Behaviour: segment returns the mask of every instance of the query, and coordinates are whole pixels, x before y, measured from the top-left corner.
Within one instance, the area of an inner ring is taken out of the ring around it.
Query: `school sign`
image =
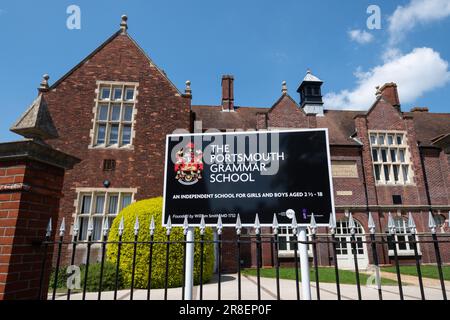
[[[327,128],[311,130],[218,133],[167,135],[163,219],[164,226],[170,216],[172,225],[182,225],[186,216],[191,226],[199,225],[202,215],[207,225],[215,225],[220,215],[225,226],[234,226],[239,215],[243,226],[252,226],[258,213],[262,227],[271,225],[275,214],[280,225],[291,225],[294,212],[299,225],[308,225],[312,213],[318,224],[328,224],[330,215],[334,213],[333,193]]]

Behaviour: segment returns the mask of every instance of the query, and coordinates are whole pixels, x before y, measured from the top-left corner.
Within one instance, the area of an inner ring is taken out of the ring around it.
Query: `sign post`
[[[194,239],[194,227],[187,227],[186,239],[187,243],[186,244],[186,253],[185,284],[185,295],[184,297],[186,301],[193,300],[194,268],[194,246],[195,248]]]
[[[310,272],[309,267],[308,248],[308,244],[306,243],[307,239],[307,227],[299,227],[298,230],[299,250],[300,260],[301,278],[302,292],[302,296],[303,300],[311,300]]]

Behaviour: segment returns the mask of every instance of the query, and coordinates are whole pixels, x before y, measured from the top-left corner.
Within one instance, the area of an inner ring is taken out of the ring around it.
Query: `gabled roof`
[[[167,79],[167,80],[180,95],[182,94],[178,89],[167,76],[152,60],[147,54],[139,45],[127,32],[123,32],[121,28],[99,46],[80,62],[59,79],[51,86],[50,85],[49,91],[55,88],[62,82],[83,65],[100,51],[106,46],[119,36],[125,36],[129,38],[132,42],[142,53],[148,60],[150,65],[155,67],[162,76]]]

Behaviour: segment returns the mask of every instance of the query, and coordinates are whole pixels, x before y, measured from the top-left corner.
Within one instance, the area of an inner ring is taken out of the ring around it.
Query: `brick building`
[[[338,261],[343,267],[353,265],[348,240],[347,215],[351,211],[357,223],[358,238],[362,238],[367,232],[368,211],[372,212],[379,232],[387,230],[387,212],[393,212],[399,239],[406,230],[406,215],[412,211],[419,233],[427,231],[428,212],[432,210],[440,232],[447,232],[450,206],[450,113],[440,114],[428,112],[427,108],[414,108],[407,112],[402,110],[396,84],[388,83],[377,89],[372,106],[365,106],[369,111],[327,110],[322,101],[321,80],[308,71],[298,89],[299,97],[288,94],[286,83],[282,85],[281,95],[271,107],[261,108],[238,106],[234,104],[234,77],[229,75],[222,76],[222,99],[220,104],[204,106],[192,105],[190,83],[186,83],[185,91],[181,93],[128,34],[127,18],[123,16],[120,29],[59,80],[49,86],[47,75],[42,81],[38,97],[30,109],[45,105],[55,126],[57,138],[46,141],[53,147],[83,160],[66,174],[60,206],[60,220],[64,217],[73,224],[78,216],[80,223],[80,240],[85,240],[88,221],[91,216],[94,222],[94,239],[100,239],[102,219],[111,219],[130,202],[162,195],[165,136],[178,128],[194,130],[220,129],[329,128],[337,219],[337,237],[342,240],[338,250]],[[358,258],[363,268],[371,262],[368,247],[360,242],[358,246]],[[293,250],[287,242],[280,245],[280,257],[287,263],[292,262]],[[419,250],[425,263],[434,261],[434,250],[424,244]],[[319,246],[319,262],[323,265],[332,265],[328,248]],[[411,259],[412,249],[407,243],[398,247],[399,255],[406,261]],[[244,265],[255,265],[255,251],[247,247],[244,258]],[[264,247],[263,265],[273,264],[273,251]],[[233,250],[225,250],[225,264],[229,255],[228,269],[233,269]],[[390,250],[383,250],[381,263],[389,263],[391,258]],[[85,259],[82,248],[78,248],[77,264]],[[282,229],[281,239],[289,239],[290,229]],[[442,251],[446,262],[450,261],[448,248]],[[64,247],[63,255],[70,258],[69,247]],[[232,236],[235,230],[226,230],[226,236]]]

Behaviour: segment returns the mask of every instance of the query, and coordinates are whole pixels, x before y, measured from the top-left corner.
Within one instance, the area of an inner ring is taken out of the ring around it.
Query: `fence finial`
[[[236,223],[235,229],[236,227],[236,234],[238,235],[242,234],[241,233],[242,226],[240,216],[238,213]]]
[[[276,234],[274,235],[278,234],[279,223],[278,222],[276,214],[274,213],[273,221],[272,226],[273,233]]]
[[[348,224],[350,231],[350,233],[353,235],[355,235],[356,231],[356,227],[355,222],[353,218],[352,214],[350,211],[349,216]]]
[[[122,215],[121,219],[119,224],[118,231],[119,236],[122,236],[123,235],[124,227],[124,216]]]
[[[65,226],[65,217],[63,217],[59,230],[59,235],[60,237],[64,237],[66,229]]]
[[[205,218],[204,220],[204,216],[202,213],[200,224],[200,234],[203,235],[204,235],[206,227]]]
[[[155,222],[154,217],[152,214],[149,230],[150,228],[150,235],[154,235],[155,230],[156,226],[155,228]]]
[[[429,211],[429,215],[428,224],[430,230],[432,234],[436,234],[436,228],[437,226],[432,213],[433,212]]]
[[[259,219],[259,216],[257,212],[255,219],[254,227],[255,229],[255,234],[258,235],[260,234],[261,226]]]
[[[109,223],[108,218],[105,218],[103,224],[103,235],[106,237],[108,235],[109,229]]]
[[[80,221],[80,217],[78,216],[77,215],[75,222],[73,226],[73,236],[76,238],[78,234],[79,230]]]
[[[416,225],[411,212],[409,212],[408,221],[408,228],[410,233],[412,234],[416,234]]]
[[[371,234],[375,234],[376,230],[376,226],[372,215],[370,211],[369,213],[368,218],[368,227],[369,229]]]
[[[90,217],[88,221],[87,235],[89,239],[90,236],[92,236],[94,230],[93,217]]]
[[[139,232],[139,220],[137,215],[136,218],[134,228],[134,235],[137,236]]]
[[[296,235],[297,235],[298,224],[296,218],[295,214],[292,219],[291,226],[293,230],[293,234]]]
[[[329,226],[331,234],[335,234],[336,227],[336,223],[333,213],[330,214],[329,222]]]
[[[312,213],[311,216],[310,224],[311,232],[312,234],[316,234],[317,230],[317,225],[314,215],[314,213]]]
[[[389,232],[391,235],[396,233],[396,229],[395,222],[392,216],[390,211],[388,214],[388,228]]]
[[[183,223],[183,232],[184,236],[186,236],[188,232],[189,226],[188,219],[187,215],[185,215]]]
[[[51,235],[52,231],[52,218],[50,218],[46,229],[46,236],[48,239]]]
[[[171,219],[170,215],[169,215],[166,225],[166,234],[168,237],[171,233],[172,226]]]
[[[222,234],[223,226],[221,215],[219,214],[218,220],[217,223],[217,234],[220,235]]]

